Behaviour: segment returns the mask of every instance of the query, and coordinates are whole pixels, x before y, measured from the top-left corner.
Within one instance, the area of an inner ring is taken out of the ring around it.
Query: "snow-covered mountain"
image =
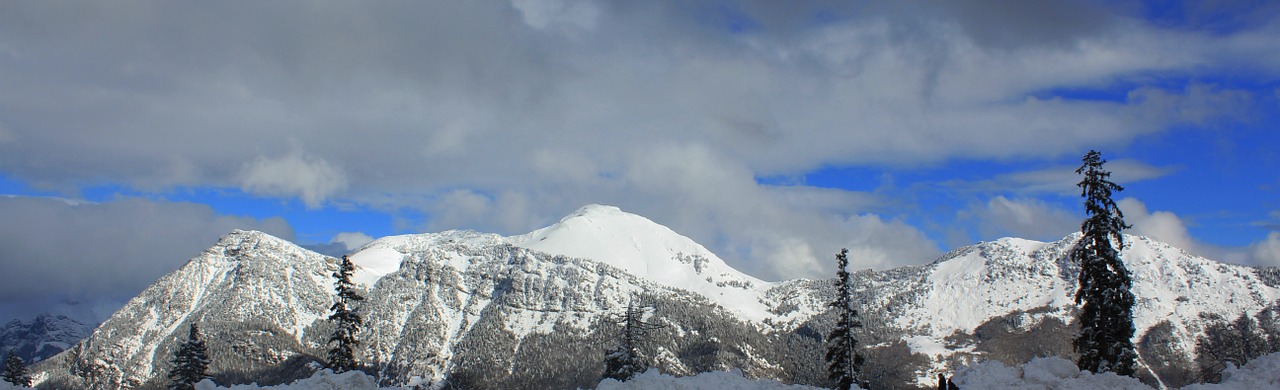
[[[551,226],[513,237],[462,231],[384,237],[351,254],[366,300],[358,307],[365,320],[358,359],[385,384],[447,381],[461,387],[546,388],[593,387],[600,377],[604,353],[619,330],[611,316],[632,301],[654,307],[649,320],[665,326],[651,333],[641,352],[651,364],[677,376],[736,367],[751,378],[774,378],[790,383],[826,385],[821,340],[834,322],[825,305],[834,292],[830,280],[797,280],[769,283],[738,272],[702,246],[650,220],[607,206],[591,205]],[[55,386],[86,388],[154,388],[161,385],[171,351],[190,323],[199,322],[208,338],[217,382],[273,384],[310,376],[305,364],[323,357],[330,324],[323,320],[332,301],[332,274],[337,261],[262,233],[237,231],[144,291],[72,349],[36,366],[37,380]],[[1076,268],[1064,257],[1076,236],[1049,243],[1007,238],[958,249],[933,263],[878,272],[860,271],[853,278],[866,327],[860,339],[868,348],[867,376],[879,387],[924,383],[967,362],[989,358],[1016,365],[1037,356],[1069,355]],[[1255,315],[1275,306],[1280,298],[1274,271],[1217,263],[1142,237],[1130,237],[1122,255],[1135,277],[1137,340],[1150,381],[1184,381],[1194,367],[1197,339],[1215,323]]]
[[[62,352],[81,340],[90,332],[91,327],[69,317],[60,315],[40,315],[29,322],[18,320],[14,320],[0,328],[0,362],[12,353],[29,363],[41,361]]]
[[[717,256],[698,243],[644,217],[624,212],[615,206],[587,205],[553,225],[522,235],[505,238],[512,245],[554,255],[590,259],[618,268],[640,278],[666,286],[697,293],[752,320],[760,321],[768,317],[767,310],[758,298],[763,291],[773,285],[733,269]]]

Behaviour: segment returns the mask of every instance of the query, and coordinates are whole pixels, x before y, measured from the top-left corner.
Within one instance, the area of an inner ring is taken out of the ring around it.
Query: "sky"
[[[98,322],[163,274],[173,271],[233,229],[259,230],[335,255],[382,236],[467,229],[513,236],[546,226],[586,204],[609,204],[649,218],[706,246],[733,267],[766,280],[831,277],[839,248],[849,248],[852,268],[877,270],[928,263],[950,249],[1007,236],[1054,242],[1078,230],[1083,214],[1075,171],[1087,150],[1101,150],[1115,181],[1127,188],[1116,197],[1133,234],[1148,235],[1195,254],[1235,264],[1280,267],[1280,4],[1267,1],[684,1],[509,1],[265,2],[85,2],[11,1],[0,3],[0,284],[0,321],[62,311]]]

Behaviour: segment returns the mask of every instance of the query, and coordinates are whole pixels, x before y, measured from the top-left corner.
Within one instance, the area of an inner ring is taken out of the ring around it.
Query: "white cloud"
[[[847,219],[843,225],[847,228],[841,231],[849,236],[843,245],[850,250],[850,261],[852,265],[881,270],[904,265],[916,265],[935,258],[939,255],[936,244],[932,243],[921,231],[901,221],[894,220],[886,221],[876,215],[859,215]],[[828,257],[833,256],[835,252],[830,252]]]
[[[1160,211],[1150,212],[1144,203],[1133,198],[1125,198],[1118,201],[1117,205],[1124,214],[1125,221],[1134,227],[1127,233],[1145,236],[1203,256],[1212,256],[1211,252],[1207,254],[1204,246],[1192,239],[1185,223],[1174,213],[1166,211]]]
[[[220,215],[206,205],[128,198],[99,203],[70,203],[60,199],[20,197],[0,197],[0,215],[4,215],[5,223],[0,224],[0,269],[4,269],[5,281],[0,286],[0,317],[25,317],[44,312],[49,307],[73,301],[91,313],[77,313],[91,321],[101,320],[161,276],[176,269],[233,229],[259,230],[287,239],[293,239],[293,229],[281,218],[260,219]]]
[[[353,251],[373,241],[374,238],[362,232],[340,232],[333,237],[330,241],[330,243],[342,244],[347,251]]]
[[[270,196],[299,197],[310,208],[318,208],[325,199],[346,188],[347,182],[345,174],[339,169],[323,159],[308,157],[296,152],[279,158],[272,159],[260,157],[244,165],[241,175],[241,188],[251,193]]]
[[[1126,198],[1116,202],[1125,214],[1125,220],[1134,227],[1126,233],[1146,236],[1185,250],[1191,253],[1224,262],[1258,266],[1280,266],[1280,232],[1270,232],[1265,238],[1243,247],[1220,246],[1205,243],[1192,237],[1185,222],[1174,213],[1166,211],[1150,212],[1142,202],[1132,198]]]
[[[1255,243],[1250,246],[1253,264],[1264,266],[1280,267],[1280,232],[1273,231],[1269,233],[1265,239]]]

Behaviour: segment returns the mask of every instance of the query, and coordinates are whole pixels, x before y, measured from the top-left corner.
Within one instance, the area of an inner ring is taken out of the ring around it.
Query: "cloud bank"
[[[830,166],[922,167],[951,161],[1040,159],[1076,155],[1090,148],[1118,148],[1178,126],[1208,126],[1240,119],[1257,96],[1210,82],[1143,83],[1167,75],[1182,79],[1218,72],[1243,72],[1274,78],[1280,68],[1280,24],[1273,19],[1242,20],[1237,31],[1211,32],[1162,26],[1123,9],[1064,1],[992,5],[986,1],[742,3],[732,9],[711,1],[584,2],[522,1],[290,4],[257,2],[84,4],[0,3],[0,152],[0,172],[43,188],[74,190],[103,181],[145,191],[178,188],[237,188],[259,196],[297,199],[310,208],[349,204],[399,215],[425,214],[425,222],[402,218],[403,230],[470,228],[515,234],[546,225],[585,203],[611,203],[649,217],[710,246],[737,267],[766,279],[826,276],[834,252],[850,245],[855,266],[883,268],[926,261],[940,248],[900,216],[894,201],[874,192],[760,184],[759,177],[795,176]],[[977,203],[971,213],[991,222],[990,230],[1047,234],[1066,218],[1026,197],[1012,196]],[[1065,192],[1062,181],[1028,176],[992,183]],[[1079,99],[1058,91],[1114,88],[1126,89],[1111,99]],[[1160,169],[1133,162],[1135,176],[1158,176]],[[1055,222],[1038,228],[1027,216],[1043,215]]]

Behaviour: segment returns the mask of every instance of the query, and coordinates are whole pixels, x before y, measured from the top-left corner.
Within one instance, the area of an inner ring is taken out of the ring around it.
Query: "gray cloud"
[[[0,268],[5,270],[5,282],[0,285],[0,322],[15,318],[23,318],[73,303],[77,306],[60,308],[92,321],[100,320],[161,276],[176,269],[233,229],[255,229],[288,239],[293,239],[293,230],[280,218],[260,219],[220,215],[205,205],[129,198],[100,203],[77,203],[59,199],[0,196],[0,213],[6,221],[0,225]]]
[[[916,166],[955,159],[1041,158],[1121,145],[1178,124],[1221,120],[1239,114],[1226,108],[1248,96],[1213,88],[1135,89],[1133,99],[1112,102],[1030,97],[1059,87],[1102,87],[1134,75],[1167,72],[1193,76],[1214,69],[1246,68],[1274,76],[1280,52],[1271,23],[1234,34],[1210,34],[1153,26],[1109,10],[1050,3],[994,2],[817,2],[801,6],[760,0],[730,11],[717,2],[527,2],[307,3],[226,2],[191,4],[157,2],[57,5],[40,2],[0,4],[0,131],[0,172],[42,187],[74,190],[88,183],[115,183],[144,190],[190,187],[239,188],[263,196],[296,197],[313,208],[328,202],[352,202],[390,212],[410,210],[430,213],[429,228],[471,227],[516,234],[543,225],[586,202],[612,203],[667,223],[764,277],[811,276],[827,268],[828,253],[878,232],[898,232],[865,257],[869,267],[915,262],[938,249],[867,194],[759,186],[754,177],[799,174],[821,167],[857,164]]]

